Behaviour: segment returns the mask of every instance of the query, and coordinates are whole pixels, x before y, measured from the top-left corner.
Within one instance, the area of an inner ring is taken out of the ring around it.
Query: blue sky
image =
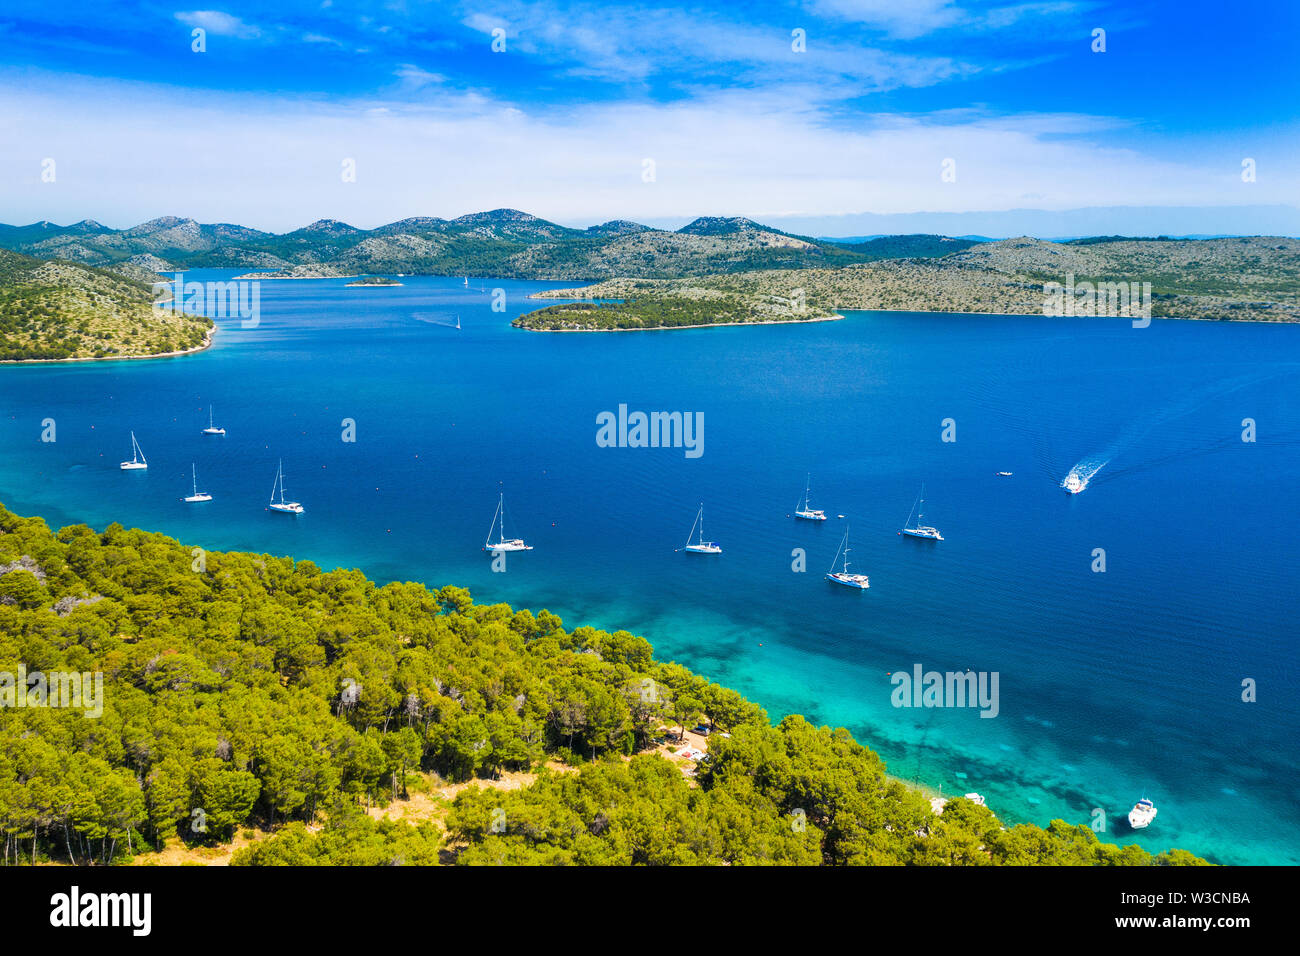
[[[666,224],[704,214],[833,223],[844,214],[1147,206],[1300,205],[1300,78],[1300,4],[1075,0],[829,0],[660,6],[581,0],[356,3],[343,0],[262,4],[221,0],[60,4],[7,0],[0,17],[0,221],[97,219],[118,227],[167,213],[282,230],[325,216],[368,227],[410,215],[452,216],[507,204],[574,225],[621,217]],[[1241,163],[1255,159],[1256,181],[1242,182]],[[1090,50],[1097,28],[1106,30],[1104,54]],[[55,160],[55,182],[40,179],[45,159]],[[204,52],[192,51],[195,28],[206,30]],[[505,52],[492,51],[493,30],[504,30]],[[796,28],[807,36],[804,52],[792,48]],[[346,160],[355,163],[356,181],[342,181]],[[941,177],[947,159],[956,177]]]

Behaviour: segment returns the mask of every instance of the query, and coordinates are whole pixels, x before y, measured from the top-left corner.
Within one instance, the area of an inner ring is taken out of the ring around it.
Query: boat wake
[[[1077,494],[1086,489],[1093,478],[1108,463],[1108,459],[1084,459],[1075,465],[1060,483],[1060,487],[1072,494]]]
[[[449,316],[426,313],[411,313],[410,318],[416,321],[431,325],[454,329],[460,329],[460,320],[458,315]]]

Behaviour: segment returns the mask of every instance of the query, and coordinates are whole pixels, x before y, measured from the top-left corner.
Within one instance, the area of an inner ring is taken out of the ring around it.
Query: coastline
[[[760,326],[790,324],[806,324],[844,319],[843,315],[837,313],[828,316],[806,319],[790,319],[755,322],[735,322],[632,328],[588,329],[537,329],[524,326],[513,326],[527,331],[546,333],[596,333],[619,332],[646,332],[669,331],[681,329],[700,329],[720,327]]]
[[[203,343],[191,349],[143,355],[116,355],[99,357],[93,356],[74,357],[61,359],[36,359],[0,360],[1,365],[27,365],[90,362],[105,362],[123,360],[139,360],[178,357],[194,354],[205,350],[212,345],[217,329],[214,323],[205,333]]]
[[[1005,312],[1000,311],[920,308],[885,308],[836,305],[835,309],[844,311],[867,312],[904,313],[912,312],[948,315],[1039,318],[1065,318],[1132,319],[1132,316],[1044,315],[1041,311]],[[1229,324],[1300,325],[1300,318],[1273,320],[1246,317],[1220,319],[1203,317],[1152,315],[1151,321],[1178,321],[1213,322]],[[659,331],[670,327],[641,329],[527,329],[531,331]],[[783,320],[776,322],[750,323],[714,323],[718,325],[741,325],[780,324],[784,322],[808,322],[844,318],[839,313],[825,319]],[[587,297],[571,299],[560,298],[559,301],[584,302],[599,302],[600,298]],[[529,299],[552,299],[557,297],[535,293],[528,295]],[[710,325],[674,326],[670,328],[706,328]]]

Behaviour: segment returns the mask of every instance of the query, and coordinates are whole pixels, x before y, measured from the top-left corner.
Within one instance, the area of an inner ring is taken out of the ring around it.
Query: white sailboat
[[[812,509],[810,503],[810,473],[807,479],[804,495],[797,506],[795,513],[795,517],[799,519],[817,521],[823,521],[828,520],[824,510]]]
[[[459,314],[456,314],[456,324],[455,326],[456,330],[461,330],[461,326]]]
[[[506,539],[504,532],[504,496],[502,491],[499,495],[499,501],[483,550],[489,552],[512,552],[533,550],[532,546],[526,544],[524,540],[520,538]],[[497,540],[493,541],[493,533],[497,532]]]
[[[147,461],[132,431],[131,436],[133,455],[131,461],[124,461],[120,463],[121,470],[142,470],[147,468]]]
[[[1128,815],[1129,823],[1133,830],[1144,829],[1150,825],[1156,817],[1158,811],[1153,802],[1144,797],[1137,802]]]
[[[869,587],[869,580],[867,575],[850,573],[849,568],[848,555],[849,551],[848,538],[849,532],[846,526],[846,531],[831,567],[826,576],[828,581],[849,587],[864,590]],[[838,571],[835,566],[841,562],[841,555],[843,560]]]
[[[683,550],[689,552],[711,554],[720,554],[722,550],[717,542],[705,541],[703,537],[703,507],[702,502]],[[691,537],[695,535],[698,526],[698,536],[694,542]]]
[[[187,503],[194,503],[205,502],[213,500],[211,495],[206,493],[201,493],[197,491],[197,483],[195,466],[192,462],[192,495],[183,498],[182,500]]]
[[[299,502],[285,501],[282,465],[281,459],[277,468],[277,475],[268,507],[271,510],[283,513],[300,514],[304,511],[303,507]],[[275,500],[278,489],[279,501]]]
[[[210,404],[209,409],[209,426],[203,429],[202,433],[206,435],[226,435],[226,430],[222,427],[216,427],[213,422],[212,406]]]
[[[465,287],[469,287],[468,276],[464,277],[464,285]]]
[[[923,525],[924,485],[922,485],[920,493],[909,515],[904,527],[899,533],[902,534],[925,539],[942,541],[943,537],[935,527]],[[916,515],[916,525],[909,528],[913,513]]]

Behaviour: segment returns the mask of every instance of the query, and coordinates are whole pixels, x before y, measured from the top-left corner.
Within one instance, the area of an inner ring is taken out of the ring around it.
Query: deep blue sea
[[[1005,821],[1090,823],[1101,808],[1110,840],[1187,849],[1221,863],[1300,863],[1299,650],[1300,326],[1159,321],[1137,330],[1126,320],[849,312],[842,322],[618,334],[543,334],[511,329],[511,318],[547,303],[527,299],[536,283],[406,277],[400,289],[345,288],[345,280],[263,282],[259,327],[223,319],[211,350],[175,359],[0,367],[0,500],[15,513],[43,515],[51,525],[125,523],[209,548],[276,552],[391,579],[469,586],[478,601],[552,610],[567,621],[644,634],[662,659],[674,659],[782,714],[846,727],[885,758],[894,774],[955,794],[978,791]],[[693,460],[678,448],[598,448],[596,415],[619,408],[704,413],[704,454]],[[890,673],[923,669],[999,673],[999,716],[988,720],[973,708],[894,708]],[[494,574],[482,549],[503,486],[510,532],[536,545]],[[871,576],[863,593],[824,580],[847,523],[854,569]],[[922,482],[941,543],[898,536]],[[700,503],[720,556],[679,554]],[[288,494],[307,510],[296,518],[265,511],[280,457]],[[1106,461],[1084,493],[1070,497],[1058,485],[1073,465]],[[1155,824],[1134,835],[1124,815],[1144,793],[1160,807]],[[823,525],[791,519],[809,472]],[[151,465],[146,472],[120,472],[133,429]],[[212,503],[185,506],[192,461]],[[202,437],[210,402],[227,438]],[[491,311],[491,288],[505,289],[506,312]],[[40,441],[43,419],[56,420],[57,442]],[[235,272],[191,271],[189,280],[232,277]],[[1242,442],[1243,419],[1254,419],[1258,440]],[[342,441],[344,418],[354,419],[356,442]],[[1243,702],[1243,680],[1255,681],[1257,701]],[[807,571],[793,571],[797,548],[806,551]],[[941,440],[949,418],[957,440]]]

